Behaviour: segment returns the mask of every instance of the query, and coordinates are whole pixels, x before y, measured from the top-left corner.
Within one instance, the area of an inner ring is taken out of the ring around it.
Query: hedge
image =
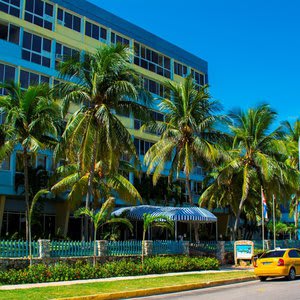
[[[11,269],[7,271],[0,271],[0,284],[18,284],[29,283],[48,282],[74,280],[102,278],[129,276],[152,274],[160,274],[174,272],[208,270],[215,270],[219,268],[219,263],[217,259],[205,257],[189,257],[187,256],[157,257],[150,258],[145,258],[144,262],[144,266],[142,266],[140,260],[134,259],[124,259],[112,262],[107,262],[103,264],[99,264],[94,267],[90,264],[88,264],[78,261],[73,265],[69,265],[62,263],[48,266],[43,264],[34,265],[21,270]]]

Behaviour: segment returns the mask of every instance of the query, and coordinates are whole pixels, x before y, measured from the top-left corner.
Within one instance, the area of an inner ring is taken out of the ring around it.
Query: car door
[[[293,249],[291,249],[288,254],[288,257],[289,255],[291,266],[292,264],[295,268],[296,274],[299,275],[300,275],[300,256],[297,250]]]
[[[296,274],[299,275],[300,275],[300,250],[295,250],[297,254],[297,258],[296,256],[295,260]]]

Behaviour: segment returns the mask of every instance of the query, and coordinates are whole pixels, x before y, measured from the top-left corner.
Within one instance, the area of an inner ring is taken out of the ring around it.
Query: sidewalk
[[[224,266],[217,270],[202,271],[184,272],[171,273],[161,274],[154,274],[137,276],[117,277],[106,278],[94,279],[81,280],[65,281],[52,282],[38,283],[26,284],[10,285],[6,285],[0,286],[0,290],[8,290],[25,289],[45,287],[64,286],[80,284],[92,283],[103,282],[115,281],[128,280],[134,280],[138,278],[150,278],[159,277],[174,276],[187,275],[198,274],[213,273],[226,272],[230,272],[237,271],[235,272],[244,271],[252,271],[254,268],[244,267]]]

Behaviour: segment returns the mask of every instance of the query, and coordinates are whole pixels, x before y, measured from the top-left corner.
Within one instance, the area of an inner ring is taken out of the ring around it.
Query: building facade
[[[54,0],[50,1],[36,0],[0,0],[0,83],[12,80],[20,83],[21,87],[25,89],[30,85],[43,82],[53,86],[58,79],[57,64],[62,61],[65,56],[87,52],[92,52],[103,44],[123,43],[133,50],[132,64],[144,79],[145,88],[156,97],[164,97],[164,89],[162,83],[167,80],[182,81],[186,75],[192,74],[196,84],[200,86],[208,82],[207,62],[141,28],[114,15],[84,0]],[[15,232],[25,231],[25,204],[22,194],[22,185],[19,184],[22,177],[22,166],[20,158],[20,148],[16,148],[12,155],[0,164],[0,227],[1,237],[10,236]],[[40,223],[43,231],[52,235],[59,232],[66,232],[69,212],[66,208],[66,202],[55,199],[50,200],[41,205],[39,212]],[[145,153],[158,138],[156,134],[142,133],[138,130],[142,123],[133,116],[118,116],[132,134],[137,151],[142,161]],[[30,160],[33,169],[52,172],[54,168],[51,151],[44,150]],[[202,176],[200,166],[191,177],[194,194],[197,195]],[[155,119],[162,120],[163,116],[155,106],[151,107]],[[70,216],[69,226],[78,226],[81,221]],[[133,174],[129,174],[130,180],[134,181]],[[6,91],[0,90],[1,95]],[[0,123],[4,119],[0,116]]]

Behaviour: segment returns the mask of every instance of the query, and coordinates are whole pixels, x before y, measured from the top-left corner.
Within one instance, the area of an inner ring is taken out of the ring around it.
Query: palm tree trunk
[[[94,226],[94,251],[93,264],[94,268],[96,265],[96,245],[97,231],[95,224]]]
[[[29,252],[29,258],[30,266],[32,266],[32,244],[31,246],[32,241],[31,228],[31,217],[29,217],[28,224],[28,236]]]
[[[295,240],[298,240],[298,231],[299,215],[298,207],[299,203],[299,200],[296,194],[295,207]]]
[[[244,199],[242,198],[240,202],[238,210],[236,216],[235,224],[234,225],[233,236],[233,240],[235,241],[237,237],[238,229],[240,218],[241,213],[242,211],[243,205],[246,199]]]
[[[26,209],[25,213],[26,227],[26,239],[28,242],[29,238],[29,230],[30,232],[29,223],[29,209],[30,211],[29,202],[29,188],[28,169],[28,157],[27,148],[28,147],[24,146],[23,153],[23,158],[24,176],[24,181],[25,199]]]
[[[95,138],[94,146],[93,150],[91,163],[89,176],[88,183],[88,188],[86,197],[85,208],[88,209],[89,209],[90,202],[93,192],[93,183],[95,168],[96,153],[97,147],[97,142],[98,136],[96,133]],[[89,232],[88,228],[89,220],[88,216],[85,216],[84,219],[84,238],[87,242],[89,237]]]
[[[145,242],[146,230],[143,230],[142,246],[142,258],[141,256],[142,260],[141,258],[142,262],[142,266],[143,268],[144,260],[144,254]]]
[[[194,204],[193,201],[192,193],[191,189],[189,176],[186,173],[186,186],[188,193],[189,202],[191,206]],[[198,242],[199,242],[199,223],[194,223],[193,225],[194,229],[194,233],[195,241]]]

